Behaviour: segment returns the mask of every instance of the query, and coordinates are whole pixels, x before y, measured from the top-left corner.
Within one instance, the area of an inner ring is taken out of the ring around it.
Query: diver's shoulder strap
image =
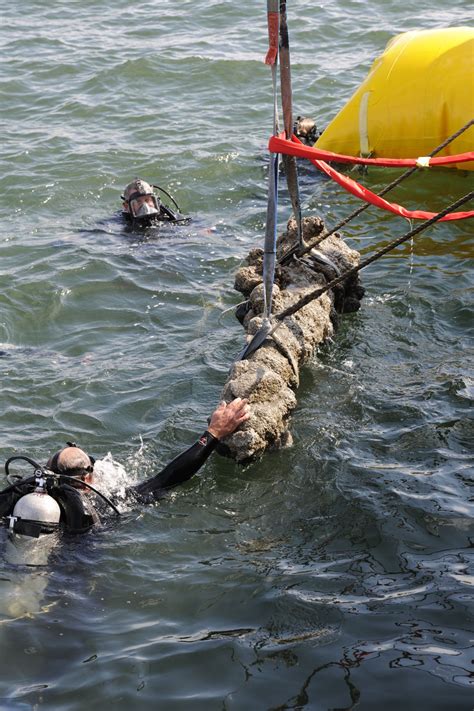
[[[83,533],[88,531],[98,520],[98,515],[92,507],[87,505],[79,490],[66,484],[63,484],[55,490],[53,495],[60,507],[61,511],[61,517],[60,521],[64,524],[65,531],[69,533]]]

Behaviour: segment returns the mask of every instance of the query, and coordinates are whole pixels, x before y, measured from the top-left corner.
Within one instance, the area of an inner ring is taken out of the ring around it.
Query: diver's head
[[[123,212],[125,216],[137,222],[145,225],[150,223],[150,220],[159,215],[160,211],[160,206],[158,198],[153,191],[153,187],[148,183],[141,179],[136,179],[127,185],[122,196],[123,204]]]
[[[45,467],[55,473],[75,477],[81,481],[90,482],[92,481],[95,460],[91,457],[74,443],[68,442],[66,446],[51,456]]]
[[[308,117],[298,116],[295,122],[293,132],[305,145],[313,146],[320,134],[314,120]]]

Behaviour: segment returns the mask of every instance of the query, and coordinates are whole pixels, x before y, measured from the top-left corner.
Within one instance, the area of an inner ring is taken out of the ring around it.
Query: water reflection
[[[47,567],[51,552],[58,544],[58,536],[54,534],[45,535],[37,539],[16,534],[8,534],[2,529],[2,571],[0,583],[0,607],[0,625],[25,617],[32,617],[37,614],[49,610],[49,605],[43,605],[45,591],[48,584],[48,571]]]

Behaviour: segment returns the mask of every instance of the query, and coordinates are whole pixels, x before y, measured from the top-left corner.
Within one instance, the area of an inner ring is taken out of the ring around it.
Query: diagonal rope
[[[308,253],[312,248],[316,246],[339,230],[367,209],[370,205],[365,203],[333,227],[330,231],[325,233],[306,246],[303,250],[299,251],[298,246],[293,247],[284,254],[279,260],[279,264],[283,264],[287,263],[293,254],[298,253],[298,256],[302,256]],[[446,139],[429,154],[431,158],[441,151],[474,124],[474,119],[472,119],[453,134]],[[390,183],[377,194],[378,197],[382,197],[406,179],[421,169],[421,167],[417,166],[407,170],[401,175]]]
[[[274,315],[274,318],[277,322],[266,335],[271,337],[280,326],[285,318],[293,315],[312,301],[318,298],[331,289],[345,281],[356,274],[371,263],[379,259],[384,255],[421,232],[433,224],[437,222],[443,217],[474,198],[474,191],[472,191],[450,205],[442,211],[405,234],[389,243],[388,245],[361,262],[356,266],[343,273],[329,282],[323,287],[318,288],[310,292],[293,304],[282,311]],[[244,355],[241,355],[239,359],[243,359],[247,357],[261,346],[266,338],[262,338],[263,332],[262,327],[253,337],[244,350]]]
[[[456,210],[456,209],[474,198],[474,192],[473,190],[428,220],[422,223],[407,233],[396,239],[364,260],[354,267],[348,270],[329,282],[323,287],[313,290],[300,299],[294,304],[273,316],[280,322],[274,328],[272,332],[280,325],[283,319],[294,314],[306,305],[331,289],[353,276],[373,262],[379,259],[386,254],[440,220],[446,215]]]

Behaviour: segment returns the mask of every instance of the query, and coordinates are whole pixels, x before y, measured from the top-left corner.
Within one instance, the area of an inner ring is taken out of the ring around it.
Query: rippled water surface
[[[360,312],[345,317],[333,343],[326,345],[303,371],[291,427],[295,445],[243,468],[214,455],[199,475],[158,506],[127,510],[120,523],[111,522],[92,534],[38,552],[49,564],[26,568],[2,559],[0,708],[11,709],[191,709],[349,709],[425,711],[472,710],[472,555],[473,375],[472,226],[466,221],[437,226],[362,272],[367,293]],[[261,245],[266,206],[266,144],[272,123],[271,80],[263,60],[267,47],[265,3],[193,0],[131,3],[91,0],[45,3],[26,0],[2,15],[3,62],[0,68],[4,142],[1,161],[0,288],[1,456],[24,453],[42,461],[71,436],[99,458],[110,454],[126,468],[117,472],[120,485],[149,476],[194,440],[215,405],[232,360],[242,345],[242,330],[233,316],[220,313],[240,300],[233,288],[234,275],[251,246]],[[396,3],[385,0],[288,2],[295,114],[312,115],[322,127],[348,99],[388,40],[402,30],[472,24],[472,5],[462,0]],[[125,229],[118,214],[122,187],[137,174],[170,190],[193,223],[141,236]],[[472,172],[425,173],[399,188],[393,198],[406,205],[438,210],[472,189]],[[320,214],[330,225],[356,207],[354,199],[303,165],[301,180],[305,214]],[[365,253],[406,231],[407,223],[371,209],[344,231],[349,244]],[[385,170],[371,170],[362,180],[378,190],[394,176]],[[107,459],[103,485],[112,491],[114,466]],[[281,227],[289,215],[289,200],[281,189]]]

